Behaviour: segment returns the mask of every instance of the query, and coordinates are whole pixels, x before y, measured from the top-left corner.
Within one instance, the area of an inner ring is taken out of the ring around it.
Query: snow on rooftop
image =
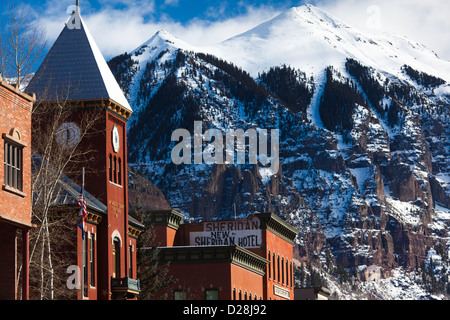
[[[128,110],[133,111],[105,60],[101,52],[78,11],[75,11],[69,19],[59,36],[48,53],[26,90],[31,93],[36,93],[38,101],[56,101],[65,100],[69,101],[110,99]]]
[[[81,16],[80,16],[85,32],[91,46],[92,51],[94,55],[96,61],[107,91],[110,98],[122,106],[130,111],[133,111],[127,100],[110,69],[103,56],[95,41],[83,20]]]

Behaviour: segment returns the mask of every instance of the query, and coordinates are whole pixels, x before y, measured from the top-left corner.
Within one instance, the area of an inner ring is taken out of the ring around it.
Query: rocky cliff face
[[[148,210],[152,211],[165,210],[170,210],[171,208],[170,204],[165,197],[161,190],[157,187],[141,173],[137,171],[131,166],[128,170],[128,189],[129,211],[134,215],[137,210]]]
[[[450,141],[450,90],[446,81],[404,66],[398,69],[395,75],[379,71],[350,57],[339,66],[328,66],[319,77],[288,66],[273,67],[254,77],[230,63],[214,56],[180,49],[177,38],[159,34],[133,53],[116,58],[112,66],[125,89],[135,111],[129,127],[129,162],[160,190],[147,192],[146,202],[158,208],[171,206],[178,208],[191,219],[221,219],[244,216],[256,212],[275,212],[300,230],[295,249],[299,268],[311,262],[334,281],[350,278],[366,281],[369,267],[379,267],[384,278],[391,276],[399,269],[417,273],[416,279],[432,270],[440,284],[434,292],[445,293],[448,288],[446,281],[450,244],[447,239],[450,220]],[[188,130],[193,140],[194,121],[202,121],[203,131],[214,127],[225,134],[226,130],[259,128],[279,130],[280,169],[274,172],[262,164],[173,164],[170,153],[176,143],[170,139],[172,134],[178,127]],[[430,251],[441,258],[440,270],[430,263]],[[138,182],[130,197],[135,199],[139,193]]]

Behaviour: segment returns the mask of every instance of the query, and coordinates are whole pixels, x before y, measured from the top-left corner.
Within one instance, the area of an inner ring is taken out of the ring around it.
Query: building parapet
[[[167,226],[177,231],[182,222],[184,218],[184,215],[177,211],[172,209],[173,210],[170,210],[152,211],[150,215],[148,215],[151,220],[148,222],[153,226]]]
[[[262,276],[265,274],[264,270],[269,261],[248,250],[236,245],[232,245],[230,246],[200,246],[166,247],[160,248],[160,257],[161,261],[168,262],[172,264],[213,263],[230,263],[239,266]]]
[[[254,214],[261,220],[261,229],[266,229],[272,232],[292,244],[294,244],[295,237],[298,235],[299,231],[294,227],[290,225],[275,214],[273,213],[261,213],[259,214]]]
[[[20,90],[3,79],[1,73],[0,75],[0,86],[2,86],[15,94],[28,101],[29,102],[33,102],[33,104],[36,100],[36,95],[33,93],[29,94],[21,92]]]

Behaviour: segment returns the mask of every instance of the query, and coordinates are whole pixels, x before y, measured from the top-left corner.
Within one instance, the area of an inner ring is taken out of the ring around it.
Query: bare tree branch
[[[81,106],[74,106],[62,101],[49,106],[36,105],[33,112],[33,130],[35,138],[32,143],[34,156],[32,182],[33,204],[33,218],[40,228],[35,237],[29,237],[33,243],[29,261],[34,261],[39,270],[30,270],[30,282],[33,274],[38,282],[37,290],[39,291],[40,299],[48,299],[63,298],[73,293],[59,289],[54,283],[64,283],[63,279],[57,278],[67,276],[61,272],[56,272],[54,260],[64,261],[65,257],[60,255],[62,247],[74,246],[72,234],[76,233],[76,215],[73,214],[79,210],[72,211],[72,215],[55,218],[54,213],[58,205],[58,198],[63,177],[73,177],[79,175],[80,163],[87,163],[96,156],[96,149],[90,146],[85,142],[90,140],[93,135],[97,135],[102,132],[96,129],[100,120],[104,118],[104,110],[89,110],[89,112],[82,112]],[[64,133],[61,128],[64,123],[76,121],[79,131],[79,136],[75,144],[69,146],[62,144],[58,137]],[[67,266],[75,262],[65,261],[63,265]],[[70,224],[72,229],[67,229]],[[37,248],[41,248],[38,253]]]
[[[30,74],[38,61],[43,57],[44,51],[47,45],[46,35],[45,31],[38,21],[33,18],[24,5],[17,5],[15,0],[3,0],[3,6],[6,10],[8,18],[5,29],[0,31],[0,70],[4,77],[10,79],[18,89]]]

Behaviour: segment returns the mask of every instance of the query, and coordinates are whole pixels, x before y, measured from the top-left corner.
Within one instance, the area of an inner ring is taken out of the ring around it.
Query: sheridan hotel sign
[[[194,246],[232,245],[235,244],[244,248],[257,248],[261,246],[262,240],[262,231],[260,228],[260,222],[258,218],[255,217],[251,220],[234,220],[226,221],[206,222],[204,223],[202,232],[190,232],[190,245]]]

